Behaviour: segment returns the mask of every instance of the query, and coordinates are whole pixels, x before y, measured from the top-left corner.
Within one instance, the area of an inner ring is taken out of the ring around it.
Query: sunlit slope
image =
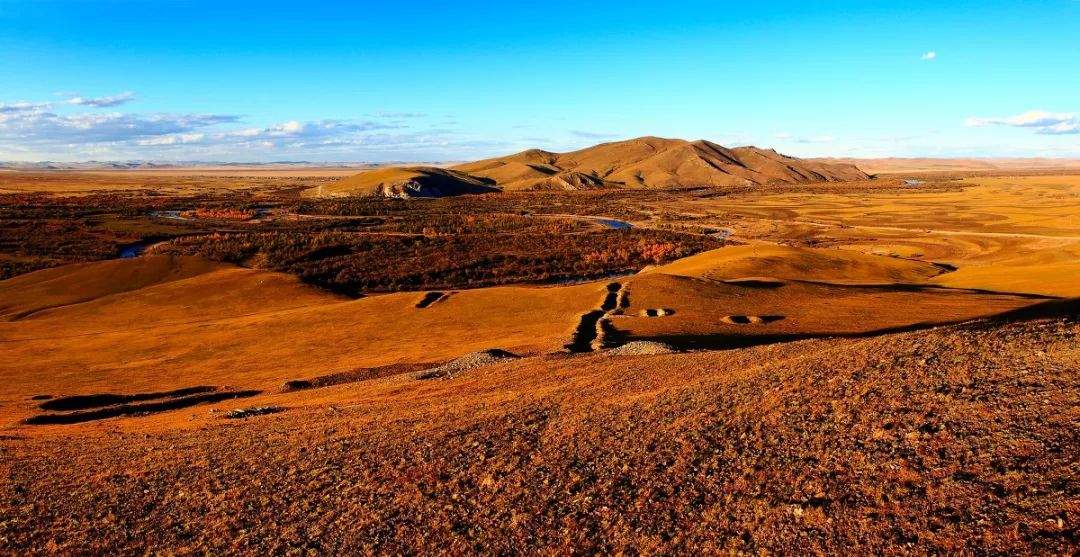
[[[361,366],[444,361],[469,352],[495,347],[528,353],[559,351],[570,339],[582,316],[601,307],[607,283],[551,288],[505,287],[454,292],[421,309],[424,293],[403,293],[348,300],[306,286],[291,276],[179,258],[152,257],[62,268],[39,276],[49,285],[67,285],[59,292],[50,292],[47,305],[24,300],[23,307],[50,307],[0,326],[8,356],[0,367],[8,379],[0,398],[37,393],[164,389],[206,384],[267,388],[287,380]],[[917,288],[806,283],[783,278],[798,271],[797,265],[769,280],[723,280],[768,276],[752,249],[734,248],[731,255],[713,251],[714,257],[743,266],[737,269],[691,260],[622,280],[629,302],[609,319],[618,339],[651,338],[702,346],[725,346],[746,338],[868,333],[925,324],[945,323],[1001,312],[1038,301],[1021,297]],[[817,279],[853,277],[879,284],[883,278],[911,279],[928,270],[899,260],[863,261],[856,257]],[[127,290],[103,295],[94,269],[111,277],[127,273]],[[28,278],[0,283],[0,290],[18,286],[23,292],[35,292]],[[796,262],[825,255],[797,250],[786,254]],[[664,316],[648,317],[648,310],[665,309]],[[51,303],[56,299],[73,301],[65,305]]]
[[[956,287],[1018,292],[1025,292],[1067,297],[1080,297],[1080,242],[1055,242],[1057,246],[1047,249],[1022,249],[1009,254],[1003,254],[990,261],[975,261],[966,263],[955,272],[936,277],[933,283]],[[1030,247],[1037,242],[1025,242],[1025,247]]]
[[[691,141],[653,137],[643,137],[624,141],[606,143],[567,153],[555,153],[534,149],[507,156],[461,164],[451,168],[422,167],[392,167],[366,171],[334,183],[307,189],[302,195],[307,197],[363,196],[398,197],[439,197],[494,191],[493,186],[505,191],[532,190],[576,190],[618,187],[641,188],[662,188],[788,184],[864,180],[869,177],[855,166],[803,160],[780,154],[773,150],[745,147],[727,148],[705,140]]]
[[[0,281],[0,320],[8,320],[48,308],[78,303],[174,281],[182,280],[229,267],[230,266],[195,257],[173,256],[156,256],[139,258],[70,265],[21,275],[5,281]]]
[[[830,338],[729,350],[635,357],[530,358],[477,369],[443,381],[418,381],[402,374],[328,388],[269,395],[152,415],[65,426],[17,426],[1,439],[0,472],[19,493],[2,499],[0,533],[14,552],[95,553],[106,547],[129,553],[154,553],[180,547],[204,553],[271,552],[310,547],[311,538],[295,533],[318,530],[320,552],[422,553],[537,552],[568,545],[588,553],[716,554],[895,553],[898,547],[916,553],[1070,554],[1069,526],[1076,499],[1066,487],[1072,481],[1080,389],[1077,323],[1060,319],[1023,322],[989,322],[858,339]],[[236,421],[220,418],[225,409],[257,404],[279,405],[281,413]],[[88,521],[105,507],[109,520]]]
[[[650,272],[720,281],[756,277],[855,284],[921,283],[942,273],[942,269],[930,263],[904,259],[871,255],[849,250],[804,248],[762,244],[727,247],[694,255],[663,266],[651,269]]]
[[[1041,300],[1007,294],[990,294],[919,286],[847,285],[766,279],[723,282],[657,272],[640,275],[628,281],[626,287],[629,302],[621,313],[610,317],[612,336],[623,341],[638,339],[658,340],[685,347],[721,348],[772,340],[829,335],[862,335],[919,326],[938,325],[993,315],[1036,303]]]
[[[979,177],[919,185],[898,190],[865,190],[845,192],[777,192],[757,191],[693,200],[666,202],[652,210],[694,215],[694,224],[729,229],[735,238],[759,244],[787,243],[842,248],[837,253],[852,251],[903,258],[940,266],[942,273],[926,280],[934,284],[975,289],[1073,297],[1080,293],[1078,274],[1080,262],[1080,175],[1025,176]],[[816,262],[803,278],[818,274],[822,262]],[[707,261],[713,256],[702,254],[697,261]]]
[[[123,260],[121,265],[112,267],[148,268],[153,269],[183,259],[207,265],[208,270],[198,274],[150,284],[108,296],[95,297],[87,301],[39,311],[21,318],[22,322],[54,322],[58,320],[78,326],[86,333],[109,330],[138,329],[169,324],[188,323],[278,312],[284,310],[338,303],[348,299],[305,284],[293,275],[243,268],[225,264],[216,264],[196,257],[182,258],[158,255]],[[71,285],[72,291],[77,291],[81,286]]]
[[[41,312],[14,322],[0,323],[0,339],[5,351],[0,370],[6,380],[0,388],[0,401],[34,394],[158,390],[205,384],[265,388],[281,386],[282,381],[361,366],[373,366],[404,362],[436,362],[494,346],[525,353],[559,350],[577,324],[578,316],[599,304],[604,284],[551,288],[505,287],[455,292],[423,309],[416,307],[425,293],[403,293],[347,300],[310,288],[289,275],[224,266],[180,281],[154,282],[138,273],[148,258],[60,268],[45,277],[59,282],[66,271],[92,278],[96,268],[106,283],[117,272],[130,272],[148,286],[95,299],[93,288],[83,291],[80,280],[66,280],[67,290],[55,295],[65,300],[92,299]],[[164,258],[183,268],[187,262]],[[7,288],[12,281],[0,282],[0,289]]]
[[[867,175],[852,165],[834,164],[803,160],[783,155],[771,150],[748,147],[727,148],[705,140],[691,141],[653,137],[643,137],[629,140],[601,144],[565,154],[531,150],[508,156],[458,165],[455,169],[493,180],[503,189],[584,189],[604,187],[668,188],[679,187],[750,185],[756,184],[829,182],[867,179]]]

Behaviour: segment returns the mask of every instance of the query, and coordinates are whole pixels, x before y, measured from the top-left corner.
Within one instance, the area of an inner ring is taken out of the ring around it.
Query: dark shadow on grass
[[[231,399],[251,397],[262,393],[257,390],[244,390],[240,391],[223,391],[199,394],[158,401],[129,404],[121,404],[97,409],[60,413],[40,414],[26,419],[22,422],[29,425],[72,424],[93,421],[116,417],[131,416],[157,413],[184,408],[200,404],[218,402]]]
[[[54,398],[40,404],[39,408],[44,410],[63,411],[81,410],[165,398],[175,398],[217,391],[219,387],[209,386],[196,386],[168,391],[127,394],[95,394],[66,396]]]
[[[817,338],[866,338],[889,334],[909,332],[964,323],[979,324],[991,324],[996,322],[1062,318],[1080,319],[1080,297],[1069,299],[1053,299],[1040,303],[984,317],[946,322],[920,323],[853,333],[837,333],[829,334],[799,333],[764,335],[703,334],[687,335],[625,336],[623,341],[652,341],[665,343],[679,350],[719,350],[739,348]]]
[[[324,375],[308,379],[300,379],[287,381],[282,388],[282,392],[291,392],[309,389],[326,387],[386,377],[399,374],[412,373],[438,366],[434,363],[419,363],[411,364],[407,363],[357,369]]]

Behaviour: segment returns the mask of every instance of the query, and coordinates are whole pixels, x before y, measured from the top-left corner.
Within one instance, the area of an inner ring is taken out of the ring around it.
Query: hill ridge
[[[729,148],[704,139],[691,140],[644,136],[627,140],[607,142],[569,152],[559,153],[534,148],[507,155],[442,168],[430,166],[407,166],[376,169],[360,173],[336,183],[307,190],[304,196],[317,197],[351,195],[397,197],[433,197],[500,191],[601,189],[606,188],[637,188],[652,189],[698,187],[725,187],[866,180],[870,177],[854,165],[800,159],[781,154],[774,150],[748,146]]]
[[[558,153],[532,149],[505,156],[457,165],[451,168],[474,175],[493,179],[502,190],[544,189],[547,179],[534,176],[507,176],[505,166],[524,160],[535,160],[541,152],[546,164],[564,171],[572,171],[599,179],[605,187],[632,187],[655,188],[704,186],[760,185],[776,183],[807,183],[869,179],[868,175],[853,165],[804,160],[781,154],[774,150],[750,146],[729,148],[705,139],[691,140],[645,136],[626,140],[607,142],[573,151]]]

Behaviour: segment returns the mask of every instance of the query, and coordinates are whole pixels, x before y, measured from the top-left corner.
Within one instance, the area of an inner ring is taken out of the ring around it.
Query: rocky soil
[[[1066,315],[1014,321],[990,321],[863,339],[819,339],[724,351],[614,358],[604,353],[498,362],[440,381],[416,381],[403,374],[290,395],[337,392],[341,399],[362,401],[333,412],[316,399],[283,412],[192,428],[174,427],[11,430],[0,438],[0,549],[13,553],[252,552],[479,553],[861,553],[1070,554],[1080,545],[1080,323]]]

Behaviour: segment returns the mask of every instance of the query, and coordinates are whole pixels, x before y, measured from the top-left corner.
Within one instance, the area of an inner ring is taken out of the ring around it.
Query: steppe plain
[[[51,172],[0,172],[0,490],[0,551],[12,553],[188,552],[541,553],[1073,553],[1079,545],[1080,501],[1080,175],[1070,169],[914,170],[909,166],[864,180],[703,188],[510,192],[427,200],[308,198],[300,192],[334,184],[349,171]]]

